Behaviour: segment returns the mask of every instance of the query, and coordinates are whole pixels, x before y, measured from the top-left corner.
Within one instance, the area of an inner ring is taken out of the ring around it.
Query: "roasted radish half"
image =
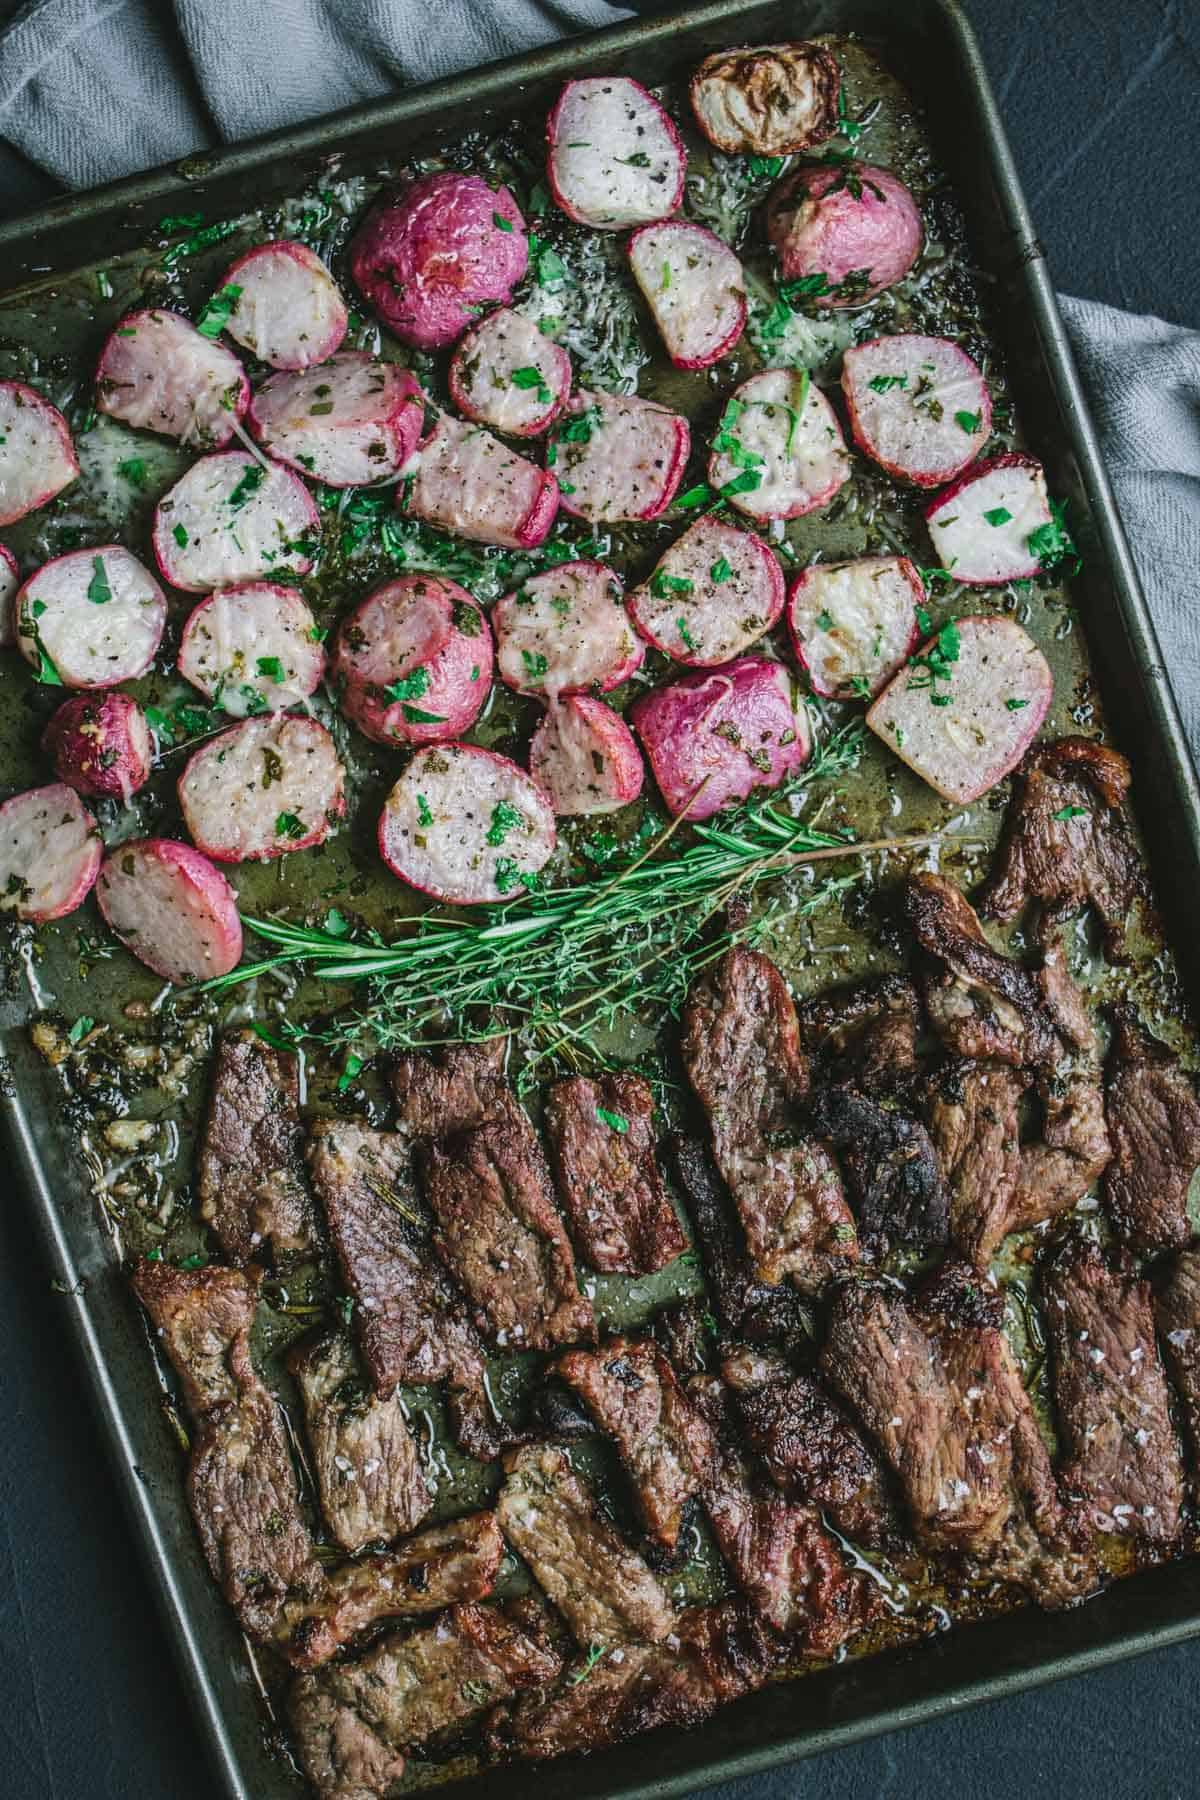
[[[641,792],[645,766],[632,734],[617,712],[596,697],[571,694],[551,703],[530,744],[530,771],[549,796],[557,816],[589,816],[610,813],[636,799]]]
[[[299,477],[276,462],[265,464],[241,450],[199,459],[161,499],[154,514],[153,545],[158,567],[169,584],[188,592],[203,592],[245,581],[286,574],[305,575],[311,570],[320,530],[320,516],[314,500]]]
[[[773,551],[757,536],[711,517],[703,517],[666,550],[650,578],[629,595],[628,610],[638,631],[654,646],[679,662],[699,667],[718,666],[740,655],[777,622],[784,605],[784,576]]]
[[[239,358],[176,312],[155,309],[126,314],[104,344],[96,373],[96,408],[132,427],[154,432],[200,448],[219,449],[233,436],[235,424],[246,410],[250,388]]]
[[[482,904],[522,898],[555,849],[556,835],[552,804],[537,782],[510,760],[487,749],[465,744],[443,744],[418,750],[389,795],[379,822],[379,849],[386,866],[410,886],[450,904]]]
[[[710,486],[750,517],[765,520],[798,517],[826,506],[849,477],[849,458],[839,424],[830,403],[803,371],[772,369],[757,374],[737,388],[725,408],[710,456],[708,475]]]
[[[399,504],[408,514],[461,537],[517,549],[535,548],[545,540],[557,514],[559,495],[557,480],[483,430],[443,413],[421,447],[416,472],[400,491]]]
[[[319,686],[326,665],[322,637],[303,595],[293,588],[270,582],[249,582],[217,591],[194,608],[185,624],[177,664],[180,674],[234,718],[282,710],[310,696]]]
[[[1041,563],[1040,553],[1030,544],[1035,535],[1053,522],[1042,465],[1030,456],[1015,452],[1003,454],[973,467],[927,506],[925,516],[939,565],[959,581],[976,585],[998,585],[1038,574]]]
[[[804,151],[830,137],[837,129],[840,72],[836,60],[825,47],[808,41],[737,48],[715,53],[705,59],[690,81],[690,100],[699,129],[723,153],[780,157]]]
[[[427,574],[408,574],[381,586],[342,619],[334,649],[332,670],[343,712],[375,742],[422,745],[459,736],[474,723],[491,688],[493,662],[493,640],[485,618],[468,593],[452,581]]]
[[[15,557],[5,546],[0,545],[0,648],[10,648],[16,644],[15,598],[20,585],[19,567]]]
[[[630,270],[652,312],[670,358],[680,368],[702,368],[712,365],[733,348],[743,331],[747,315],[744,272],[738,258],[719,237],[705,228],[679,219],[642,227],[629,239]]]
[[[236,342],[261,360],[280,370],[300,370],[325,361],[338,350],[346,334],[349,313],[333,278],[323,261],[302,242],[279,240],[256,246],[232,263],[222,278],[217,297],[222,303],[225,329]]]
[[[596,229],[618,229],[668,218],[677,210],[683,199],[687,155],[674,125],[660,104],[638,81],[620,77],[591,77],[567,82],[547,123],[549,188],[557,204],[571,219]]]
[[[336,487],[367,485],[395,476],[412,455],[423,429],[424,397],[415,379],[405,370],[362,352],[343,352],[314,369],[274,375],[253,395],[247,419],[252,432],[273,456],[317,480]]]
[[[0,806],[0,911],[37,924],[65,916],[81,905],[97,879],[104,848],[95,821],[72,787],[59,783],[20,793]]]
[[[594,689],[604,693],[626,681],[641,664],[645,652],[627,618],[621,581],[607,565],[592,561],[575,561],[557,566],[531,578],[496,604],[492,617],[496,633],[499,672],[506,684],[518,691],[548,697]]]
[[[106,857],[97,884],[97,903],[106,923],[129,951],[160,977],[177,985],[188,985],[231,973],[241,958],[243,939],[236,894],[223,874],[199,851],[189,845],[160,837],[123,842]]]
[[[842,384],[854,439],[861,449],[889,472],[923,487],[935,487],[950,480],[977,457],[991,430],[991,398],[983,375],[972,359],[951,340],[902,333],[848,348],[843,359]]]
[[[47,659],[64,686],[72,688],[106,688],[141,675],[150,666],[161,639],[167,616],[167,602],[160,585],[135,556],[118,544],[76,551],[49,561],[23,584],[16,598],[18,646],[26,660],[45,680]]]
[[[788,602],[788,628],[797,659],[807,672],[815,693],[835,699],[868,698],[877,693],[906,661],[918,638],[917,608],[925,604],[925,590],[916,568],[907,558],[879,556],[832,564],[813,564],[794,582]]]
[[[803,282],[805,295],[824,308],[859,305],[901,280],[910,271],[921,249],[923,230],[919,208],[905,184],[887,170],[856,162],[805,166],[783,181],[771,194],[767,209],[767,231],[778,258],[783,283]]]
[[[53,763],[58,778],[83,795],[117,799],[125,806],[150,777],[153,759],[153,741],[147,721],[137,702],[119,691],[102,694],[81,694],[64,703],[51,718],[43,735],[42,747]]]
[[[564,509],[595,523],[654,519],[668,508],[679,486],[691,447],[688,421],[653,402],[634,397],[578,391],[570,403],[566,416],[554,427],[545,458],[557,476]]]
[[[322,843],[344,813],[344,772],[329,732],[314,718],[291,714],[247,719],[200,746],[189,760],[178,782],[178,795],[186,826],[198,846],[217,862],[266,861]]]
[[[695,672],[636,701],[630,716],[645,749],[662,796],[671,813],[701,821],[760,787],[774,787],[808,760],[811,750],[811,731],[804,701],[793,677],[782,664],[760,658],[745,658],[714,670]]]
[[[30,386],[16,381],[1,381],[0,386],[0,526],[10,525],[43,505],[78,477],[79,467],[68,426],[61,413]]]
[[[507,308],[498,308],[467,332],[456,347],[449,370],[449,392],[461,412],[469,418],[511,436],[528,437],[540,435],[560,412],[570,395],[573,368],[568,353],[543,334],[530,320]]]

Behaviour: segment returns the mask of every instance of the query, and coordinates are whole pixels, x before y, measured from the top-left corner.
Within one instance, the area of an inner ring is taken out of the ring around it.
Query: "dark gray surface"
[[[214,1788],[142,1570],[132,1559],[96,1428],[80,1407],[73,1361],[61,1342],[40,1251],[18,1208],[8,1207],[0,1224],[0,1415],[6,1428],[0,1506],[0,1792],[7,1800],[208,1799]],[[1072,4],[975,0],[973,7],[1032,206],[1060,288],[1187,322],[1200,323],[1200,265],[1192,216],[1199,169],[1194,128],[1200,59],[1200,14],[1171,0],[1077,0]],[[782,1796],[884,1795],[925,1800],[1047,1792],[1064,1800],[1135,1796],[1166,1800],[1196,1793],[1193,1707],[1200,1666],[1199,1644],[720,1789],[721,1800],[782,1800]],[[0,192],[13,208],[33,204],[46,190],[31,171],[19,182],[0,166]]]

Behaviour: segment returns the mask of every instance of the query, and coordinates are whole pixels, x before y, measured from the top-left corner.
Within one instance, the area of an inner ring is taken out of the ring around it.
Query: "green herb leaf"
[[[718,584],[726,582],[733,574],[732,566],[723,555],[711,565],[710,572],[711,579]]]
[[[187,547],[189,541],[189,534],[185,526],[181,523],[177,523],[173,528],[172,535],[177,545],[181,548]]]
[[[82,1014],[71,1026],[68,1033],[68,1040],[72,1045],[76,1045],[95,1028],[95,1019]]]
[[[242,291],[240,286],[228,284],[218,291],[205,306],[196,322],[196,328],[202,336],[215,340],[225,328],[232,313],[241,297]]]
[[[626,157],[616,157],[616,161],[624,165],[646,170],[651,167],[651,157],[644,151],[637,151]]]
[[[1069,805],[1052,814],[1052,818],[1057,822],[1066,822],[1075,818],[1090,817],[1090,812],[1088,808],[1073,805]]]
[[[1051,499],[1050,506],[1052,517],[1050,522],[1034,529],[1027,539],[1027,545],[1032,554],[1038,558],[1040,570],[1045,574],[1055,573],[1063,564],[1072,563],[1066,573],[1077,573],[1082,561],[1065,522],[1065,506]]]
[[[489,828],[486,834],[486,842],[493,847],[500,847],[504,842],[509,832],[523,824],[523,816],[519,810],[506,801],[500,800],[493,808]]]
[[[345,1093],[349,1088],[364,1066],[362,1057],[353,1052],[348,1052],[344,1060],[342,1072],[337,1081],[336,1085],[338,1093]]]
[[[982,414],[964,411],[957,411],[954,416],[955,421],[966,434],[975,435],[980,431],[982,424]]]
[[[421,699],[429,689],[430,679],[427,666],[420,665],[405,676],[385,688],[383,692],[389,699],[399,702]]]
[[[144,488],[147,476],[147,464],[144,458],[135,457],[126,459],[117,464],[117,473],[132,486],[140,490]]]
[[[675,621],[676,628],[682,642],[689,651],[695,652],[696,644],[691,634],[686,619],[682,616],[678,616]]]
[[[705,505],[714,497],[712,489],[706,483],[701,483],[677,497],[675,504],[679,509],[690,510]]]
[[[247,466],[230,494],[228,503],[231,509],[239,509],[258,490],[265,478],[265,470],[255,461]]]
[[[532,680],[539,680],[546,675],[548,668],[548,658],[541,652],[530,652],[523,649],[521,653],[522,661],[527,677]]]
[[[434,824],[434,816],[424,795],[417,794],[417,812],[418,822],[422,828],[428,828]]]
[[[1011,521],[1013,515],[1009,510],[1003,507],[997,507],[984,512],[983,517],[989,526],[998,528]]]
[[[282,662],[277,656],[259,657],[256,661],[256,671],[258,675],[278,685],[282,685],[285,680],[285,672]]]
[[[504,215],[498,212],[494,211],[492,215],[493,224],[500,230],[506,233],[512,233],[514,229],[513,222]]]
[[[780,174],[784,165],[784,158],[777,156],[764,156],[756,155],[749,158],[748,168],[750,175],[755,178],[763,178],[773,180]]]
[[[97,556],[92,559],[93,573],[87,589],[87,599],[94,604],[100,605],[109,603],[113,599],[102,556]]]
[[[1005,700],[1006,710],[1013,711],[1021,710],[1027,707],[1030,703],[1028,699],[1016,697],[1010,697]]]
[[[291,812],[281,812],[276,818],[274,836],[279,837],[285,837],[292,841],[306,836],[308,828],[296,814]]]
[[[401,708],[403,717],[407,723],[420,724],[443,723],[447,721],[445,715],[438,715],[420,709],[408,703],[403,703]]]
[[[629,1129],[629,1121],[624,1115],[597,1105],[595,1110],[597,1120],[605,1125],[611,1130],[622,1135],[626,1134]]]
[[[649,591],[657,598],[667,598],[674,594],[691,594],[694,590],[694,584],[690,579],[671,576],[664,568],[658,567],[649,581]]]
[[[882,394],[894,388],[907,388],[907,375],[890,375],[882,374],[874,377],[869,381],[868,386],[872,391]]]

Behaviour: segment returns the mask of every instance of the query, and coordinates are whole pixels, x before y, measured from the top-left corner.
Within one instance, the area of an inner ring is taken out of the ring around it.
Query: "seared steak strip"
[[[1154,1300],[1155,1319],[1162,1339],[1164,1358],[1176,1390],[1194,1473],[1200,1474],[1200,1250],[1192,1249],[1181,1253],[1170,1262],[1165,1279],[1158,1288]]]
[[[503,1114],[511,1102],[511,1091],[502,1071],[507,1043],[501,1037],[477,1043],[452,1044],[442,1047],[432,1056],[416,1053],[397,1054],[392,1064],[391,1083],[398,1109],[397,1130],[415,1139],[442,1137],[480,1126]]]
[[[857,1260],[858,1248],[853,1217],[845,1202],[837,1170],[824,1148],[800,1130],[794,1111],[807,1092],[808,1074],[801,1049],[795,1008],[779,970],[764,956],[743,948],[733,948],[691,988],[684,1014],[682,1054],[690,1082],[709,1117],[715,1160],[741,1216],[754,1271],[764,1281],[777,1284],[787,1275],[803,1292],[818,1293],[833,1275]]]
[[[727,1196],[712,1169],[707,1151],[696,1141],[677,1136],[672,1143],[673,1167],[686,1199],[708,1277],[719,1322],[730,1335],[754,1342],[789,1342],[806,1334],[807,1325],[804,1306],[792,1285],[773,1285],[757,1280],[749,1266],[744,1237]]]
[[[986,1269],[1004,1237],[1011,1231],[1012,1200],[1021,1164],[1018,1108],[1030,1077],[1001,1063],[957,1058],[950,1060],[930,1081],[928,1124],[948,1191],[950,1236],[959,1252],[978,1269]]]
[[[885,1106],[850,1086],[827,1086],[810,1095],[807,1116],[814,1131],[841,1153],[857,1216],[859,1240],[864,1256],[873,1261],[901,1246],[925,1250],[946,1243],[948,1232],[948,1201],[934,1148],[923,1125],[900,1111]]]
[[[688,1248],[688,1241],[663,1186],[655,1151],[652,1092],[647,1081],[634,1074],[605,1074],[597,1078],[578,1076],[556,1082],[549,1090],[545,1120],[558,1180],[558,1187],[580,1255],[594,1268],[605,1273],[645,1274],[663,1267]]]
[[[676,1373],[683,1379],[707,1372],[717,1324],[711,1313],[706,1312],[703,1301],[689,1300],[658,1312],[653,1319],[651,1327],[655,1339],[662,1347]]]
[[[1123,1006],[1115,1012],[1112,1056],[1103,1104],[1113,1151],[1105,1183],[1107,1207],[1119,1232],[1136,1250],[1149,1252],[1186,1245],[1192,1233],[1186,1206],[1189,1186],[1200,1162],[1200,1105],[1192,1081],[1166,1047],[1146,1033],[1131,1010]]]
[[[296,1056],[272,1047],[250,1029],[225,1035],[218,1043],[206,1119],[198,1155],[198,1190],[201,1218],[211,1226],[229,1260],[239,1265],[266,1254],[268,1244],[277,1261],[309,1254],[315,1246],[313,1208],[304,1183],[302,1156],[303,1128],[299,1112],[299,1062]]]
[[[848,988],[837,989],[802,1001],[797,1009],[802,1045],[820,1063],[824,1075],[835,1082],[847,1083],[868,1094],[893,1091],[907,1081],[916,1071],[916,1045],[921,1023],[920,999],[912,982],[900,974],[886,974]]]
[[[1043,1292],[1047,1334],[1052,1351],[1055,1401],[1066,1459],[1059,1472],[1064,1489],[1080,1498],[1090,1523],[1101,1530],[1139,1536],[1153,1542],[1172,1542],[1178,1535],[1184,1487],[1180,1452],[1170,1415],[1168,1389],[1157,1346],[1149,1283],[1139,1278],[1127,1253],[1120,1250],[1110,1262],[1093,1242],[1073,1241],[1064,1246],[1044,1271]]]

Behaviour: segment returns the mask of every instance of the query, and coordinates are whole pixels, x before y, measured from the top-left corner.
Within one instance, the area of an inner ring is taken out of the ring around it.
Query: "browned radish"
[[[333,653],[332,672],[344,713],[369,737],[380,743],[425,744],[456,737],[473,725],[491,688],[494,648],[486,620],[468,592],[448,579],[414,572],[382,585],[342,619]]]
[[[636,627],[651,644],[679,662],[697,667],[717,666],[740,655],[777,622],[784,605],[784,577],[774,553],[758,536],[712,517],[702,517],[665,551],[651,577],[629,595],[628,610]]]
[[[142,674],[151,664],[166,625],[167,605],[162,589],[136,557],[118,544],[80,551],[53,559],[25,581],[16,598],[18,648],[33,668],[47,678],[46,660],[67,688],[105,688]]]
[[[224,328],[244,349],[277,369],[299,370],[324,361],[337,351],[346,334],[349,313],[325,262],[303,243],[284,239],[255,246],[229,266],[221,281],[217,298],[223,301]]]
[[[407,513],[445,530],[473,540],[520,549],[533,548],[542,543],[551,529],[558,507],[558,486],[555,479],[478,427],[443,414],[420,449],[415,475],[403,485],[399,503]]]
[[[690,431],[685,418],[640,397],[603,394],[580,390],[569,404],[567,414],[554,428],[546,453],[547,466],[556,470],[564,509],[595,523],[654,519],[666,510],[678,489],[690,450]]]
[[[324,672],[325,654],[320,631],[304,598],[296,589],[272,582],[249,582],[216,591],[192,611],[183,630],[177,665],[180,674],[234,718],[287,708],[315,693]]]
[[[974,460],[986,441],[991,429],[991,402],[988,387],[977,364],[949,339],[899,333],[848,348],[843,359],[842,384],[854,438],[861,449],[890,472],[927,488],[948,481]]]
[[[314,368],[272,375],[253,395],[248,412],[249,427],[273,457],[334,488],[365,485],[395,477],[413,453],[423,428],[424,396],[410,372],[362,352],[345,351]]]
[[[602,700],[578,693],[552,702],[533,736],[530,747],[530,771],[549,796],[556,816],[589,816],[610,813],[639,797],[645,773],[642,758],[631,732],[619,715]]]
[[[921,249],[923,230],[919,208],[907,186],[890,171],[855,161],[804,165],[774,189],[767,206],[767,231],[778,257],[783,283],[802,282],[804,295],[823,307],[858,306],[902,279],[913,266]]]
[[[83,902],[96,880],[104,850],[96,823],[72,787],[60,783],[22,792],[0,806],[0,911],[37,924],[70,914]]]
[[[708,55],[690,80],[690,99],[699,129],[723,153],[780,157],[805,150],[832,136],[837,128],[840,73],[836,60],[825,46],[807,41],[737,48]]]
[[[499,672],[506,684],[520,691],[549,697],[591,689],[607,692],[621,684],[640,666],[645,653],[626,617],[621,580],[603,563],[582,560],[561,564],[527,580],[521,587],[498,602],[492,614],[496,634]]]
[[[449,389],[457,408],[469,418],[510,436],[529,437],[541,434],[564,407],[572,386],[572,366],[568,353],[543,334],[533,322],[506,307],[490,312],[463,336],[455,350],[449,370]]]
[[[672,813],[703,820],[733,801],[745,799],[754,788],[778,786],[788,773],[805,764],[811,752],[811,733],[805,703],[790,672],[782,665],[762,658],[745,658],[711,671],[696,671],[636,701],[630,716],[645,749],[664,801]]]
[[[443,744],[418,750],[389,794],[379,824],[379,851],[389,869],[412,887],[451,904],[482,904],[522,898],[554,851],[556,840],[553,808],[540,786],[516,764],[494,752],[468,744]]]
[[[15,556],[4,546],[0,544],[0,648],[12,648],[16,642],[15,598],[20,585],[19,567]]]
[[[177,985],[188,985],[230,973],[239,964],[244,938],[235,893],[223,874],[200,851],[184,843],[161,838],[149,838],[121,843],[105,860],[97,884],[97,903],[106,923],[129,951],[160,977]]]
[[[0,381],[0,526],[10,525],[47,502],[78,477],[79,467],[68,425],[60,412],[31,387],[18,381]]]
[[[632,235],[628,248],[632,273],[651,310],[671,360],[681,368],[709,367],[732,349],[743,332],[747,315],[744,273],[739,259],[720,238],[706,228],[679,219],[644,226]]]
[[[176,312],[156,309],[126,314],[105,342],[96,372],[97,409],[135,428],[148,430],[200,448],[218,449],[229,441],[247,406],[250,388],[239,359]]]
[[[807,672],[816,694],[839,699],[867,698],[877,693],[906,661],[918,638],[917,608],[924,605],[926,594],[918,571],[908,558],[878,556],[837,563],[811,565],[795,581],[788,602],[788,627],[796,657]]]
[[[943,626],[884,690],[867,713],[867,724],[905,763],[948,800],[964,805],[990,790],[1016,766],[1040,728],[1053,696],[1053,679],[1045,657],[1025,631],[1011,619],[1001,616],[971,616]]]
[[[960,581],[976,585],[998,585],[1038,574],[1041,556],[1030,544],[1031,536],[1053,523],[1042,464],[1028,455],[1012,451],[977,464],[927,506],[925,515],[939,565]]]
[[[849,458],[838,421],[829,402],[803,370],[773,369],[761,372],[740,385],[726,405],[713,445],[708,468],[709,484],[739,510],[756,519],[786,519],[801,516],[826,506],[849,477]]]
[[[102,694],[81,694],[65,702],[52,716],[43,735],[42,747],[52,761],[58,778],[83,795],[119,799],[125,806],[150,777],[153,759],[153,741],[146,718],[136,701],[119,691]]]
[[[202,745],[191,756],[178,782],[179,801],[187,828],[199,847],[217,862],[264,861],[322,843],[345,811],[343,770],[330,734],[316,719],[302,715],[280,714],[245,720]]]
[[[246,581],[289,574],[304,575],[311,570],[320,531],[320,516],[315,502],[300,478],[278,463],[262,464],[249,454],[239,450],[199,459],[161,499],[154,516],[153,547],[159,568],[167,582],[188,592],[200,593]]]
[[[686,170],[686,153],[675,126],[657,100],[637,81],[613,75],[568,81],[547,120],[548,181],[555,202],[571,219],[597,229],[619,229],[670,217],[682,202]]]

